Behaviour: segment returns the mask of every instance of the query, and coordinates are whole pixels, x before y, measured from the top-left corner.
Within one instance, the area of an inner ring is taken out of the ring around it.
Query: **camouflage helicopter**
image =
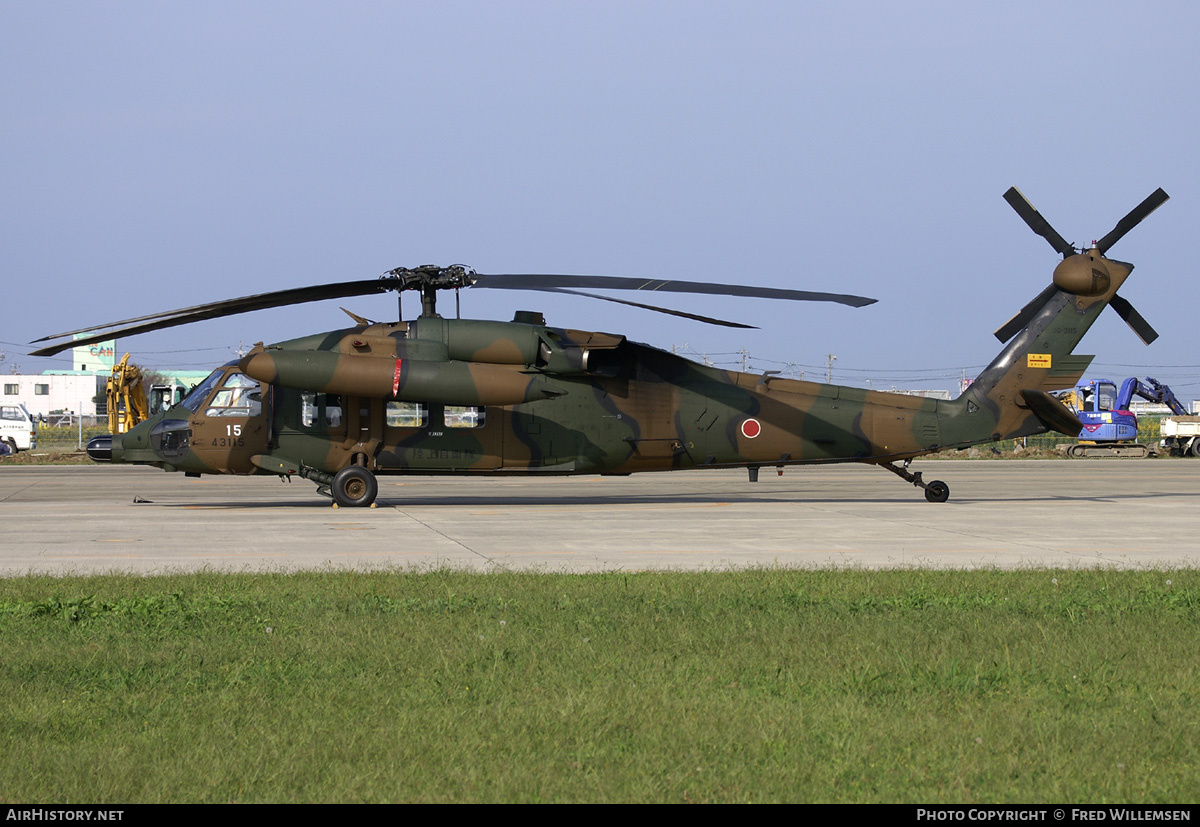
[[[518,312],[511,322],[441,318],[435,309],[439,290],[501,288],[578,294],[722,325],[748,326],[586,291],[599,289],[716,294],[782,300],[818,300],[860,307],[875,300],[842,294],[604,276],[484,275],[464,266],[399,268],[374,279],[292,289],[222,301],[45,337],[38,342],[84,334],[33,352],[49,356],[72,346],[260,309],[389,291],[419,291],[423,310],[417,320],[378,324],[353,314],[351,327],[269,345],[257,344],[245,357],[218,368],[179,403],[120,435],[94,437],[86,450],[95,461],[144,464],[189,474],[255,474],[309,479],[338,506],[372,506],[381,474],[610,474],[704,468],[746,467],[753,482],[760,468],[853,461],[878,465],[923,490],[929,502],[946,502],[950,487],[908,469],[913,457],[1051,431],[1076,436],[1082,423],[1048,392],[1075,385],[1094,357],[1071,352],[1107,304],[1112,306],[1147,345],[1158,335],[1118,292],[1134,266],[1105,256],[1110,247],[1169,198],[1159,188],[1092,247],[1078,250],[1062,238],[1015,187],[1003,196],[1025,222],[1063,256],[1049,285],[995,333],[1005,347],[962,395],[948,401],[718,369],[612,334],[550,327],[538,312]]]

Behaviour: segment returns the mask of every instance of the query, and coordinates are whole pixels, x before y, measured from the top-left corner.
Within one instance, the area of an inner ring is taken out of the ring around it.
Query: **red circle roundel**
[[[760,435],[761,431],[761,424],[755,419],[751,418],[744,421],[741,426],[741,433],[748,438],[754,438]]]

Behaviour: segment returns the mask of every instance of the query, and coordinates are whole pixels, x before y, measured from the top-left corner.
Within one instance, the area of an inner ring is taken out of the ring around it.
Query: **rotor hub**
[[[413,268],[400,267],[388,271],[380,276],[380,280],[400,282],[388,288],[398,290],[420,290],[424,292],[428,290],[456,289],[470,286],[475,283],[477,275],[474,268],[464,265],[452,265],[444,267],[437,265],[423,265]]]

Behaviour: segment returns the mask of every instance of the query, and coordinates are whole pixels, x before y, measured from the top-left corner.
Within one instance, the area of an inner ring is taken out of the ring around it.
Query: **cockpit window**
[[[261,392],[258,381],[240,373],[231,373],[225,380],[221,388],[213,396],[205,412],[206,416],[223,417],[251,417],[260,415],[262,411]]]
[[[259,381],[241,373],[234,373],[229,375],[224,383],[223,387],[228,388],[253,388],[257,389],[259,386]]]
[[[214,387],[219,383],[223,375],[223,371],[219,370],[211,374],[198,385],[193,388],[181,403],[185,407],[194,413],[201,407]]]

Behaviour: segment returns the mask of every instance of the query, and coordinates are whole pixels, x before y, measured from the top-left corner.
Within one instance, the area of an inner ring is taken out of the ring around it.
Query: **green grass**
[[[1187,802],[1200,790],[1200,682],[1197,667],[1200,576],[1196,571],[1152,572],[1062,571],[900,572],[759,570],[746,572],[588,575],[474,574],[452,572],[12,579],[0,584],[0,794],[9,802],[500,801],[806,802]]]

